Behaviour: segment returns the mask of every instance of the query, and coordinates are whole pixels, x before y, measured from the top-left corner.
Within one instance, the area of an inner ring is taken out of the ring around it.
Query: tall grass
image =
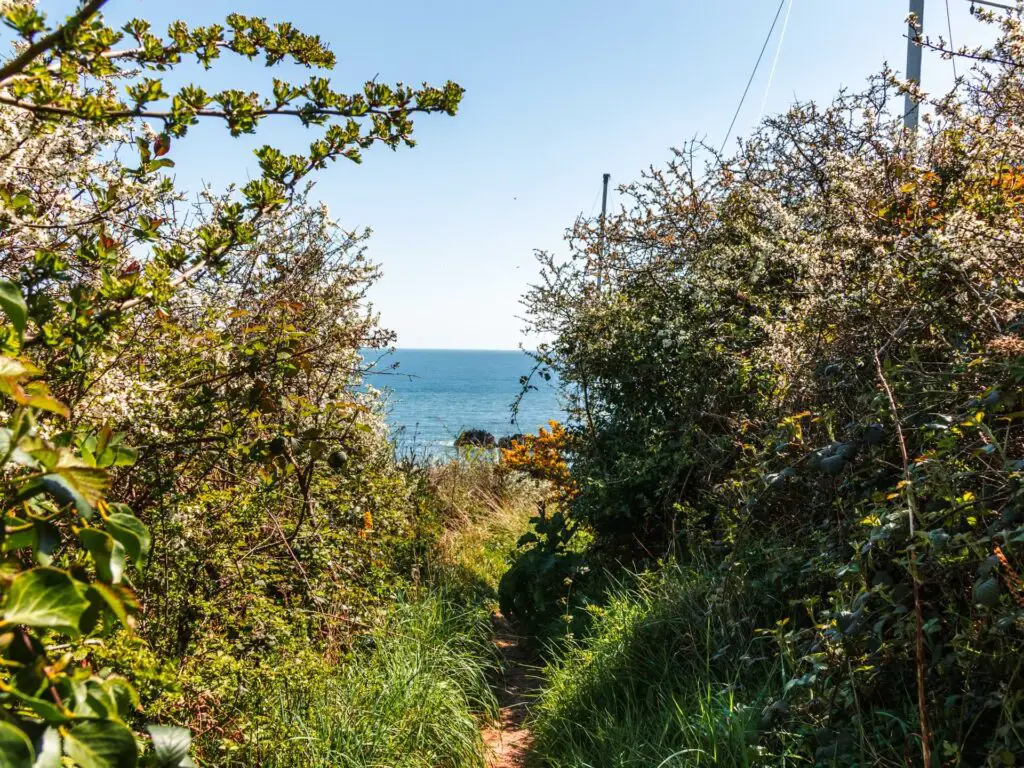
[[[487,613],[461,608],[444,596],[436,594],[413,601],[396,603],[382,626],[362,639],[363,648],[349,663],[295,680],[281,674],[259,684],[253,695],[264,702],[265,723],[249,735],[249,742],[237,764],[275,768],[476,768],[485,765],[477,719],[494,717],[496,705],[485,674],[494,663]]]
[[[439,516],[444,522],[444,529],[431,561],[431,578],[459,591],[462,598],[469,602],[493,602],[500,579],[508,568],[519,537],[529,528],[528,519],[536,513],[537,502],[543,495],[545,487],[521,473],[510,471],[487,456],[466,454],[455,460],[429,468],[427,482],[432,503],[440,507]]]
[[[774,638],[753,633],[752,617],[758,613],[752,597],[740,582],[671,564],[660,575],[643,577],[632,588],[617,588],[605,607],[596,611],[592,635],[559,651],[548,669],[548,686],[534,708],[536,764],[572,768],[664,768],[686,766],[729,766],[797,765],[788,759],[784,745],[771,750],[756,746],[758,730],[766,709],[782,689]]]

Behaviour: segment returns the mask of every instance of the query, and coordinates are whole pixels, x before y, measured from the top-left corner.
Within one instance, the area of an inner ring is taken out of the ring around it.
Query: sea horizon
[[[385,381],[374,381],[372,372],[368,379],[374,387],[385,392],[387,420],[397,449],[438,458],[453,456],[458,435],[467,430],[484,430],[498,439],[508,435],[535,432],[552,420],[561,420],[563,412],[556,383],[542,380],[533,383],[537,388],[523,393],[521,377],[531,374],[536,362],[526,351],[519,349],[466,349],[395,347],[393,352],[370,350],[381,357],[379,374],[386,376]],[[513,415],[512,404],[522,394],[519,411]]]

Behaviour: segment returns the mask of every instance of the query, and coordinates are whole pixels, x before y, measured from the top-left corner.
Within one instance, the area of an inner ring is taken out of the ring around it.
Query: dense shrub
[[[973,54],[987,62],[953,93],[932,103],[920,135],[906,132],[894,106],[903,87],[886,72],[860,94],[844,94],[827,107],[805,104],[766,122],[733,156],[723,158],[694,144],[622,191],[628,204],[604,226],[581,220],[570,235],[570,260],[543,255],[544,281],[526,298],[535,329],[555,338],[538,352],[541,364],[554,368],[571,403],[569,465],[580,493],[564,510],[567,527],[593,532],[589,567],[647,566],[668,553],[717,569],[751,571],[767,546],[775,563],[756,576],[771,583],[757,630],[778,632],[786,682],[775,728],[801,736],[792,748],[809,760],[901,765],[923,754],[931,764],[1013,764],[1023,760],[1019,659],[1024,599],[1018,574],[1024,560],[1020,477],[1024,462],[1024,253],[1021,226],[1021,24],[1011,15],[995,48]],[[888,726],[868,714],[884,710]]]
[[[12,399],[5,462],[1,644],[6,655],[0,682],[0,752],[12,765],[53,764],[62,757],[89,766],[135,765],[140,756],[130,728],[145,722],[138,705],[167,722],[194,727],[201,759],[215,761],[247,740],[248,717],[226,706],[246,687],[265,683],[281,659],[305,650],[304,662],[327,664],[341,658],[422,558],[430,508],[416,500],[416,485],[395,466],[376,399],[362,390],[360,349],[389,343],[363,299],[377,272],[363,255],[364,233],[342,231],[308,194],[314,174],[339,158],[357,162],[373,145],[411,146],[414,113],[454,114],[462,94],[457,84],[411,88],[372,81],[352,93],[337,92],[325,76],[336,58],[319,38],[261,18],[230,14],[223,25],[196,28],[176,21],[162,35],[140,18],[112,29],[99,13],[106,0],[88,0],[55,25],[34,2],[7,2],[1,10],[13,52],[0,63],[0,281],[2,391]],[[184,191],[172,176],[176,146],[201,119],[222,123],[233,136],[255,132],[264,120],[291,120],[313,133],[307,151],[288,155],[269,145],[256,150],[260,172],[237,187]],[[213,92],[185,83],[192,62],[198,75],[234,56],[314,70],[304,81],[277,80],[267,96],[234,88]],[[157,729],[145,740],[146,760],[162,766],[191,765],[187,733]],[[61,603],[47,618],[24,609],[41,598]],[[126,678],[140,681],[138,697]]]

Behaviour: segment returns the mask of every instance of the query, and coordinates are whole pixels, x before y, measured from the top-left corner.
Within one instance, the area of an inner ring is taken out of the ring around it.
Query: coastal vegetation
[[[948,95],[928,99],[920,131],[903,128],[902,95],[925,96],[887,71],[827,105],[801,104],[766,120],[729,155],[693,142],[622,191],[628,204],[603,220],[580,219],[568,234],[568,254],[540,254],[541,281],[525,298],[529,328],[542,336],[533,375],[559,382],[566,417],[531,436],[463,432],[458,456],[445,464],[397,459],[377,393],[365,387],[365,352],[394,342],[365,302],[379,269],[367,257],[367,233],[342,229],[316,199],[312,179],[337,159],[358,162],[366,150],[413,146],[413,118],[456,114],[463,90],[453,83],[415,88],[372,80],[353,92],[336,91],[326,76],[336,60],[326,43],[287,24],[232,13],[221,26],[155,28],[141,19],[109,27],[100,0],[89,0],[60,22],[29,1],[1,6],[16,46],[0,66],[0,461],[4,516],[0,532],[0,765],[16,768],[158,766],[576,767],[865,765],[1010,766],[1024,763],[1024,636],[1024,167],[1024,28],[1018,15],[976,14],[999,35],[992,48],[942,53],[977,62]],[[311,136],[304,153],[258,148],[259,175],[219,189],[185,190],[173,175],[176,150],[200,121],[220,124],[233,136],[255,133],[275,119]],[[259,93],[179,84],[231,57],[313,74]],[[493,749],[488,732],[515,719],[515,750]],[[532,666],[529,700],[505,695]]]

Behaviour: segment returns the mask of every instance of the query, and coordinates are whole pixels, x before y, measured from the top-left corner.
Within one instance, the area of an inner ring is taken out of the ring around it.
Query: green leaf
[[[118,594],[110,587],[100,582],[95,582],[89,586],[87,597],[90,601],[90,609],[87,616],[88,620],[94,623],[99,617],[104,608],[108,609],[126,628],[132,628],[132,621],[128,612],[128,608]]]
[[[126,446],[117,446],[115,449],[115,457],[113,462],[114,466],[131,466],[135,464],[138,458],[138,452],[133,448]]]
[[[82,768],[135,768],[138,762],[138,755],[133,735],[129,729],[116,722],[107,720],[85,722],[70,729],[65,740],[65,753]]]
[[[140,568],[144,565],[151,546],[151,537],[148,529],[139,519],[132,514],[125,512],[116,512],[109,515],[106,521],[106,528],[112,537],[122,544],[130,557]]]
[[[31,743],[25,734],[19,729],[9,723],[0,721],[0,768],[32,768],[35,757]]]
[[[122,579],[126,565],[126,548],[106,532],[95,528],[85,528],[78,533],[84,547],[89,551],[95,564],[99,579],[104,582],[117,584]]]
[[[20,573],[12,582],[4,612],[5,621],[15,624],[22,624],[36,628],[50,628],[77,635],[80,617],[88,605],[80,585],[62,570],[51,568],[36,568]]]
[[[49,566],[52,561],[52,554],[60,544],[60,534],[57,528],[49,521],[35,519],[33,523],[33,538],[34,554],[38,565]]]
[[[40,718],[50,725],[63,725],[69,721],[69,717],[53,703],[25,693],[16,687],[12,687],[9,694],[15,697],[27,708],[31,710]]]
[[[87,520],[92,518],[94,512],[93,508],[83,496],[61,475],[52,473],[43,476],[34,478],[23,486],[15,499],[21,501],[28,499],[43,493],[50,495],[62,506],[73,505],[81,517]]]
[[[154,725],[148,725],[147,729],[152,738],[155,763],[156,768],[189,768],[194,765],[189,755],[191,744],[191,734],[188,729]]]
[[[0,309],[8,318],[20,337],[24,334],[27,321],[28,310],[19,286],[12,282],[0,279]]]
[[[101,499],[109,484],[109,475],[103,470],[89,465],[77,457],[69,453],[63,453],[55,471],[65,478],[78,493],[82,495],[89,504],[93,506]]]
[[[26,404],[30,407],[55,413],[66,418],[70,418],[70,412],[67,406],[63,403],[48,395],[40,394],[30,396]]]

